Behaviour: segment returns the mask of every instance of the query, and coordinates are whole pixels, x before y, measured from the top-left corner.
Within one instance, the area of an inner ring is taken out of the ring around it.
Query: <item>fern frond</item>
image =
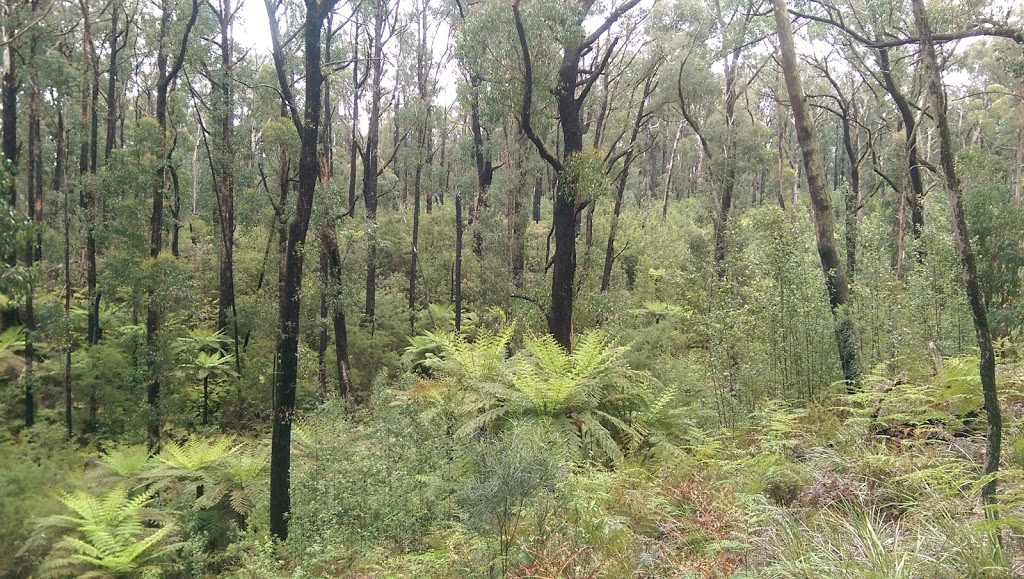
[[[133,478],[144,472],[151,464],[149,450],[143,445],[125,445],[116,447],[104,453],[100,460],[105,466],[118,475],[124,478]]]

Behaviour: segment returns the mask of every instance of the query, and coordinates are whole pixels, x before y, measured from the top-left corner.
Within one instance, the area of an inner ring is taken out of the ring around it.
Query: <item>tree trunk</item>
[[[482,210],[486,205],[486,194],[493,180],[493,166],[490,156],[484,153],[485,144],[479,106],[479,93],[482,81],[478,75],[470,73],[470,81],[472,89],[471,104],[471,128],[473,139],[473,153],[477,176],[477,194],[475,203],[472,205],[469,216],[469,224],[472,225],[478,220]],[[478,226],[474,231],[473,251],[478,257],[482,256],[483,246],[482,232]]]
[[[107,113],[105,129],[104,158],[109,158],[116,144],[116,136],[118,112],[117,108],[118,96],[117,88],[118,56],[120,50],[123,46],[119,46],[118,42],[122,35],[127,36],[127,30],[120,30],[120,5],[116,2],[112,2],[111,27],[109,34],[109,59],[107,85],[106,104]],[[126,19],[126,23],[130,25],[130,19]]]
[[[680,123],[675,137],[673,141],[669,163],[663,195],[662,218],[667,220],[667,213],[672,183],[674,174],[678,148],[679,143],[683,134],[684,124]]]
[[[963,209],[961,185],[955,167],[955,161],[951,135],[946,115],[946,97],[942,82],[931,30],[923,0],[912,0],[914,18],[921,37],[922,61],[925,72],[925,80],[931,103],[930,109],[939,133],[941,167],[949,205],[956,247],[961,266],[964,288],[970,307],[980,354],[979,370],[988,425],[984,475],[992,477],[982,488],[982,497],[988,518],[996,518],[997,480],[995,476],[999,468],[1001,445],[1001,414],[996,386],[995,357],[985,305],[978,280],[975,258]]]
[[[5,19],[3,45],[3,71],[0,89],[2,104],[2,156],[0,162],[9,161],[12,172],[7,203],[12,211],[17,207],[17,182],[18,152],[17,129],[17,94],[19,86],[16,69],[15,40],[17,32],[14,27],[13,13],[19,3],[5,2],[3,6]],[[19,316],[16,307],[3,310],[1,328],[11,327],[20,324]],[[17,250],[12,248],[9,254],[0,257],[12,268],[17,265]]]
[[[462,270],[463,234],[464,230],[462,217],[463,209],[463,203],[461,193],[456,190],[455,199],[456,242],[455,253],[454,278],[453,284],[455,319],[455,332],[461,332],[462,310]]]
[[[735,187],[736,169],[735,105],[739,97],[736,90],[738,61],[741,53],[741,48],[736,47],[726,59],[725,68],[725,85],[724,106],[726,126],[725,153],[725,165],[722,177],[721,192],[716,209],[716,216],[714,234],[714,258],[716,273],[719,279],[725,278],[725,268],[726,242],[725,237],[729,216],[733,202],[732,198]]]
[[[162,250],[163,210],[167,168],[170,162],[167,144],[167,101],[170,85],[177,76],[183,63],[189,36],[198,14],[199,9],[197,0],[193,0],[190,15],[173,62],[169,62],[169,48],[172,7],[168,0],[163,3],[160,23],[159,48],[157,59],[158,72],[156,110],[156,119],[161,132],[160,161],[153,187],[150,226],[150,258],[156,260]],[[147,389],[147,401],[150,413],[147,426],[148,447],[153,451],[159,450],[161,425],[160,392],[160,369],[157,361],[158,335],[161,323],[160,314],[160,305],[156,303],[156,291],[159,280],[150,281],[146,322],[146,343],[151,361]]]
[[[410,262],[409,279],[409,283],[408,306],[410,314],[410,329],[415,330],[416,292],[416,280],[418,260],[418,251],[421,199],[421,187],[422,165],[418,163],[414,170],[414,203]]]
[[[219,131],[217,147],[217,165],[219,176],[216,184],[218,221],[220,229],[217,329],[232,334],[235,353],[236,373],[241,371],[237,316],[233,315],[235,310],[235,297],[233,261],[234,234],[236,229],[234,200],[234,146],[233,142],[234,124],[234,92],[232,83],[233,59],[233,42],[232,29],[234,14],[236,9],[231,0],[221,0],[217,15],[220,31],[221,64],[216,84],[211,83],[216,89],[217,107]],[[229,330],[229,311],[232,322]]]
[[[1024,194],[1024,78],[1019,82],[1018,95],[1016,145],[1015,167],[1014,174],[1014,203],[1020,208]]]
[[[28,118],[29,124],[28,147],[27,198],[26,206],[30,228],[41,228],[42,224],[35,221],[35,209],[37,198],[42,196],[42,179],[37,180],[36,166],[41,165],[40,154],[40,121],[38,107],[38,93],[35,62],[37,35],[33,34],[29,40],[29,56],[27,69],[28,89]],[[24,358],[25,366],[23,379],[25,392],[25,422],[27,427],[33,426],[35,421],[34,384],[34,368],[35,356],[34,341],[36,329],[36,322],[34,312],[34,283],[33,276],[29,274],[25,308]],[[30,236],[25,247],[25,267],[31,271],[36,253],[34,239]],[[32,18],[36,16],[38,1],[32,1]],[[41,178],[41,170],[37,175]]]
[[[337,395],[347,401],[351,400],[353,389],[348,343],[346,319],[343,304],[341,263],[339,250],[333,225],[326,225],[321,234],[321,243],[326,260],[330,291],[326,292],[329,297],[328,303],[333,313],[332,318],[332,325],[335,336],[335,344],[336,366],[338,381]]]
[[[363,193],[367,219],[372,225],[376,222],[377,212],[380,122],[380,110],[383,88],[383,52],[388,14],[387,2],[379,2],[374,13],[373,26],[371,69],[371,104],[369,113],[366,145],[363,154]],[[368,238],[364,321],[369,327],[373,327],[375,315],[376,287],[377,245],[375,234],[371,232]]]
[[[532,212],[532,218],[535,223],[539,223],[541,218],[542,203],[543,197],[543,179],[541,176],[537,176],[534,185]]]
[[[919,158],[917,123],[912,105],[899,88],[894,78],[888,49],[882,48],[876,50],[879,62],[879,69],[884,82],[884,87],[894,102],[900,115],[906,137],[907,163],[907,174],[909,179],[910,189],[908,193],[908,207],[910,211],[912,230],[915,239],[919,239],[924,229],[924,218],[923,201],[925,193],[922,174],[922,167]],[[923,253],[918,251],[918,260],[924,259]]]
[[[835,332],[841,367],[848,386],[852,388],[858,380],[858,371],[856,367],[856,344],[853,325],[844,308],[849,300],[849,288],[844,267],[836,247],[832,209],[827,180],[812,115],[807,103],[798,69],[791,27],[786,8],[785,0],[774,0],[774,10],[781,55],[781,62],[806,172],[816,233],[817,247],[824,275],[831,308],[835,319]]]
[[[520,124],[541,155],[559,176],[553,211],[553,235],[555,239],[555,250],[552,259],[552,286],[550,310],[547,315],[549,331],[555,340],[567,351],[571,351],[576,264],[576,216],[582,208],[576,177],[564,168],[583,147],[583,129],[581,109],[589,90],[607,65],[607,59],[594,70],[588,71],[588,77],[580,91],[580,61],[585,51],[589,51],[597,40],[624,14],[637,4],[639,0],[628,0],[613,10],[600,26],[588,36],[584,35],[582,26],[589,10],[584,10],[578,15],[576,36],[565,37],[562,42],[562,56],[557,75],[556,96],[562,140],[561,159],[550,154],[539,136],[534,133],[530,120],[533,87],[532,62],[519,7],[519,0],[513,2],[513,13],[524,66],[523,98],[520,113]]]
[[[279,308],[280,331],[276,354],[277,368],[275,378],[270,477],[270,533],[283,541],[288,537],[288,516],[291,505],[290,487],[291,429],[294,417],[298,366],[300,303],[305,240],[311,216],[315,189],[321,171],[317,151],[322,109],[321,32],[324,20],[337,0],[307,0],[302,35],[304,42],[305,99],[301,122],[295,100],[291,96],[274,8],[270,0],[266,0],[266,6],[271,26],[275,65],[281,90],[301,140],[297,196],[295,210],[287,224],[287,234]]]
[[[507,213],[506,217],[507,229],[508,263],[511,287],[517,290],[523,287],[525,264],[525,236],[528,219],[523,210],[523,199],[527,186],[528,176],[525,172],[525,155],[527,144],[527,139],[521,128],[517,126],[511,145],[512,150],[509,151],[511,172],[515,179],[515,185],[507,192]]]
[[[623,200],[624,192],[628,179],[629,171],[634,158],[634,147],[645,118],[645,110],[647,101],[652,91],[654,74],[645,81],[644,90],[633,125],[627,150],[623,163],[623,168],[618,180],[613,212],[605,255],[600,292],[607,292],[610,288],[610,281],[613,263],[615,259],[615,238]],[[675,155],[675,150],[684,126],[680,124],[673,147],[673,162]],[[665,202],[667,208],[667,198],[670,185],[666,183],[665,194]],[[671,165],[668,178],[670,184],[671,177]]]
[[[67,186],[65,182],[62,187],[64,206],[64,262],[63,266],[64,282],[64,315],[70,318],[71,304],[70,241],[71,210]],[[65,405],[64,414],[67,439],[71,439],[73,435],[73,405],[71,371],[71,361],[72,337],[70,327],[65,331],[63,347],[64,357],[64,399]]]

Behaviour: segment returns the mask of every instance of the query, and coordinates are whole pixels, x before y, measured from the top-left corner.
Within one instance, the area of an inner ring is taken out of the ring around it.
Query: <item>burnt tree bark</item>
[[[171,62],[170,31],[172,8],[170,2],[165,0],[162,7],[157,65],[158,71],[156,109],[156,118],[161,134],[161,156],[153,188],[150,227],[150,258],[156,260],[163,248],[163,210],[168,168],[170,162],[167,144],[167,102],[170,86],[180,71],[183,64],[189,36],[197,18],[199,9],[197,0],[192,0],[191,11],[180,43]],[[147,400],[150,414],[147,425],[147,438],[150,449],[156,451],[160,444],[161,412],[160,407],[160,371],[156,351],[161,322],[160,305],[155,303],[158,280],[150,280],[146,321],[146,342],[150,360],[147,390]]]
[[[290,484],[291,428],[295,410],[296,385],[298,370],[298,352],[301,284],[304,258],[304,246],[311,216],[315,189],[320,173],[320,167],[317,150],[322,108],[321,31],[326,17],[338,0],[305,0],[305,20],[301,32],[304,45],[305,99],[301,117],[290,88],[276,17],[276,7],[271,0],[264,0],[271,26],[274,61],[282,95],[301,140],[297,196],[295,210],[288,220],[279,309],[280,332],[276,351],[277,371],[275,375],[270,477],[270,532],[275,537],[284,541],[288,535],[288,514],[291,508]]]
[[[584,75],[581,69],[581,60],[603,34],[609,30],[619,18],[638,4],[639,0],[628,0],[612,11],[598,28],[588,35],[583,33],[583,23],[594,6],[596,0],[582,0],[575,24],[577,32],[562,38],[562,56],[558,71],[555,92],[563,145],[559,158],[551,154],[541,137],[534,131],[531,121],[533,87],[532,60],[520,10],[521,0],[513,2],[513,15],[523,63],[523,93],[519,115],[520,126],[536,147],[541,157],[549,164],[559,177],[553,212],[555,248],[552,258],[552,281],[551,304],[547,316],[549,331],[556,341],[568,351],[572,346],[573,314],[575,290],[576,256],[576,217],[587,204],[582,201],[576,178],[567,168],[583,147],[583,124],[581,114],[583,105],[593,86],[607,66],[608,60],[615,43],[610,43],[605,56]]]

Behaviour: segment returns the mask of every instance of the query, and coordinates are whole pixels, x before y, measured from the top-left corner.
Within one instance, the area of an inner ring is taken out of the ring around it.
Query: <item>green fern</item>
[[[65,534],[55,546],[42,570],[50,576],[110,577],[137,574],[155,566],[161,559],[181,546],[181,543],[166,542],[175,530],[173,523],[154,529],[146,525],[142,510],[154,499],[155,491],[151,490],[135,495],[130,494],[126,486],[118,485],[99,497],[82,492],[67,495],[60,500],[73,512],[74,516],[61,515],[42,520],[41,527],[53,527],[64,530]]]
[[[642,420],[654,401],[651,395],[654,380],[648,374],[632,371],[622,361],[626,348],[611,343],[603,332],[593,331],[581,336],[573,353],[569,354],[550,336],[533,336],[526,339],[524,349],[505,362],[504,355],[511,332],[507,331],[480,340],[471,346],[456,337],[446,346],[446,358],[466,385],[472,387],[472,395],[465,401],[468,418],[456,434],[466,436],[520,419],[543,421],[562,434],[565,442],[581,458],[621,460],[625,447],[635,448],[646,438],[647,430]]]
[[[24,329],[19,326],[14,326],[5,329],[3,332],[0,332],[0,355],[10,350],[12,351],[24,347],[25,343]]]
[[[147,471],[152,465],[149,452],[145,445],[122,445],[114,448],[104,453],[100,461],[108,468],[121,477],[126,478],[132,478],[140,475]]]

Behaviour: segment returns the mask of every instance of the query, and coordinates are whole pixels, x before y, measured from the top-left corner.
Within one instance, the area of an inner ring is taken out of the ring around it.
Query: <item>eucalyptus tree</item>
[[[962,188],[956,168],[951,133],[946,115],[947,105],[932,31],[927,11],[922,0],[912,0],[914,19],[919,34],[925,81],[930,102],[930,110],[939,133],[940,164],[950,210],[957,253],[961,265],[964,288],[970,308],[980,355],[979,371],[988,426],[984,473],[988,478],[981,489],[987,517],[995,518],[997,481],[996,476],[1000,461],[1002,422],[996,383],[996,363],[986,306],[978,282],[977,267],[962,203]]]
[[[762,24],[765,3],[761,0],[742,0],[725,4],[717,0],[699,8],[681,3],[680,14],[667,21],[681,30],[676,41],[678,66],[674,84],[680,112],[686,123],[699,139],[702,153],[712,163],[713,173],[720,186],[715,203],[714,239],[714,260],[718,277],[725,276],[724,264],[726,249],[725,235],[731,210],[735,203],[734,194],[736,187],[738,168],[741,164],[738,154],[738,131],[737,106],[752,82],[768,62],[768,58],[761,54],[748,64],[750,49],[758,45],[765,37]],[[706,70],[717,64],[722,68],[721,110],[723,115],[721,131],[710,131],[694,110],[695,104],[691,103],[694,87],[686,87],[686,73],[708,74]],[[703,46],[717,40],[721,47],[708,53]],[[681,18],[691,22],[680,22]]]
[[[584,0],[565,4],[565,29],[558,34],[561,56],[554,89],[562,138],[562,148],[558,156],[552,153],[541,134],[536,133],[531,119],[534,89],[533,62],[521,7],[521,0],[515,0],[512,7],[517,37],[521,52],[523,76],[521,105],[518,120],[524,132],[536,148],[542,159],[549,164],[559,177],[558,191],[555,196],[553,219],[554,253],[552,257],[552,288],[550,309],[547,314],[549,332],[563,348],[571,351],[576,268],[576,238],[575,225],[577,216],[587,203],[579,186],[584,132],[581,112],[586,99],[608,64],[615,43],[605,49],[604,54],[588,71],[581,68],[582,59],[620,18],[638,4],[640,0],[627,0],[610,11],[593,31],[587,33],[583,22],[594,16],[595,0]]]
[[[346,316],[342,299],[342,265],[336,231],[339,213],[334,207],[335,199],[329,194],[323,197],[324,214],[320,230],[320,261],[321,295],[320,310],[321,326],[318,348],[318,381],[322,396],[328,394],[326,356],[329,337],[328,319],[335,335],[335,361],[338,384],[337,395],[347,400],[351,397],[353,385],[351,373]],[[358,72],[360,65],[358,61],[359,47],[357,41],[351,45],[351,56],[346,59],[334,59],[334,49],[344,35],[346,25],[354,22],[355,36],[359,35],[358,11],[340,24],[335,24],[335,13],[329,12],[325,20],[324,59],[329,70],[324,80],[322,104],[323,110],[319,146],[320,178],[330,192],[335,175],[334,148],[334,129],[335,105],[333,99],[338,93],[331,90],[338,87],[332,81],[335,73],[340,73],[351,65],[355,70],[352,87],[353,95],[349,134],[350,160],[348,189],[349,195],[348,209],[343,215],[351,216],[355,208],[356,142],[358,127],[358,103],[360,92]]]
[[[861,168],[870,149],[861,145],[861,136],[863,123],[858,93],[865,87],[863,81],[849,72],[841,76],[829,63],[836,55],[834,51],[822,58],[810,60],[810,64],[828,84],[832,90],[819,96],[811,105],[827,111],[834,115],[839,126],[840,134],[836,144],[837,151],[834,169],[834,188],[839,190],[839,177],[841,173],[845,179],[847,174],[840,170],[844,164],[848,164],[848,181],[843,197],[844,203],[846,255],[846,265],[851,284],[855,276],[856,267],[858,222],[857,217],[858,209],[862,202],[862,189]],[[838,152],[840,146],[845,154],[845,160]]]
[[[19,30],[24,10],[19,9],[23,3],[12,0],[4,0],[0,6],[2,10],[3,24],[0,28],[2,35],[2,76],[0,80],[0,99],[2,130],[2,151],[0,151],[0,162],[4,165],[0,170],[5,173],[11,173],[14,177],[5,183],[7,190],[6,208],[13,212],[17,205],[18,194],[17,179],[18,168],[17,97],[20,81],[18,72],[17,53],[19,38]],[[6,328],[16,325],[20,322],[17,308],[5,307],[2,313],[2,327]],[[6,255],[0,256],[6,263],[8,268],[14,268],[17,264],[17,250],[11,247]]]
[[[191,0],[191,8],[177,45],[173,46],[172,28],[175,18],[175,7],[170,0],[163,0],[160,9],[157,60],[156,109],[156,119],[160,134],[160,159],[152,190],[152,210],[150,222],[150,259],[157,260],[163,249],[163,216],[170,161],[170,148],[168,144],[168,96],[172,84],[182,69],[190,35],[199,11],[198,0]],[[161,325],[161,306],[155,299],[158,280],[151,280],[148,290],[148,301],[146,321],[146,343],[150,353],[150,374],[147,387],[147,401],[151,412],[147,426],[148,442],[151,449],[158,449],[160,442],[161,414],[160,405],[160,373],[156,354],[158,335]]]
[[[839,255],[834,238],[834,221],[829,190],[813,115],[810,110],[798,67],[792,29],[784,0],[774,0],[774,14],[776,23],[781,65],[793,115],[807,178],[818,251],[830,304],[835,321],[835,333],[841,366],[848,386],[852,388],[857,382],[859,373],[856,364],[856,340],[852,321],[845,310],[850,294],[846,271]]]
[[[649,65],[647,74],[640,75],[640,79],[634,84],[630,101],[634,100],[639,89],[639,102],[631,129],[629,138],[625,147],[621,168],[616,179],[616,190],[611,221],[606,247],[600,288],[602,292],[608,291],[610,286],[612,267],[617,256],[615,252],[615,243],[622,204],[631,165],[637,154],[635,147],[642,128],[650,121],[650,115],[649,102],[656,89],[656,79],[659,62]]]
[[[89,2],[80,0],[82,36],[82,59],[79,149],[80,204],[85,214],[86,226],[87,296],[88,310],[87,334],[90,345],[97,343],[100,337],[99,316],[100,297],[97,286],[97,249],[96,240],[98,193],[96,186],[98,136],[99,60],[93,28],[97,15],[92,14]]]
[[[433,57],[434,41],[438,38],[440,21],[431,18],[432,4],[430,0],[417,0],[413,5],[412,14],[414,37],[414,66],[415,94],[407,99],[406,109],[412,109],[414,118],[409,119],[414,124],[415,143],[410,152],[413,157],[413,214],[409,278],[408,304],[411,324],[416,310],[416,294],[417,268],[419,264],[419,234],[422,190],[424,182],[424,173],[428,166],[433,164],[434,150],[435,112],[434,97],[438,90],[437,83],[442,61],[435,62]],[[427,212],[432,211],[433,193],[427,191]]]
[[[234,280],[234,252],[236,225],[235,196],[236,171],[235,120],[236,70],[245,57],[236,50],[233,25],[242,3],[231,0],[206,0],[206,6],[213,15],[215,27],[202,35],[205,43],[213,49],[195,64],[210,90],[210,94],[204,100],[192,86],[200,137],[210,169],[215,200],[215,220],[219,228],[219,274],[217,308],[217,330],[232,333],[236,371],[240,371],[240,356]],[[204,109],[212,118],[209,127],[203,118]]]
[[[399,13],[397,0],[370,0],[365,3],[368,48],[367,57],[369,64],[370,101],[369,105],[366,136],[362,148],[363,185],[362,190],[367,220],[371,228],[368,244],[366,273],[364,321],[373,326],[376,310],[377,253],[378,247],[375,229],[379,197],[378,180],[383,171],[380,160],[380,133],[383,98],[385,89],[385,50],[398,31]]]
[[[924,228],[923,200],[925,195],[924,171],[938,171],[926,159],[919,143],[921,118],[921,82],[911,82],[908,90],[901,81],[905,77],[913,81],[915,72],[912,67],[916,55],[906,49],[918,43],[921,39],[906,32],[913,26],[907,3],[861,3],[854,0],[833,0],[829,2],[815,2],[813,11],[790,10],[795,17],[823,24],[841,33],[842,42],[855,44],[871,51],[875,61],[869,64],[858,58],[850,60],[887,93],[897,110],[905,138],[906,172],[909,188],[906,194],[906,202],[911,214],[912,233],[919,238]],[[950,13],[945,23],[950,31],[932,34],[935,43],[951,42],[974,37],[1003,37],[1024,45],[1024,28],[1008,20],[1013,11],[1000,14],[1001,9],[985,3],[960,6]],[[853,56],[857,51],[846,51]],[[918,260],[924,256],[918,251]]]
[[[301,141],[296,202],[294,211],[288,219],[286,245],[282,268],[282,283],[279,298],[279,335],[276,354],[277,364],[274,386],[273,428],[271,444],[270,491],[270,532],[282,541],[288,537],[288,515],[291,509],[290,480],[291,450],[291,427],[294,416],[298,367],[298,354],[300,303],[305,240],[311,218],[315,189],[320,173],[318,149],[322,110],[322,26],[338,0],[306,0],[300,29],[294,34],[301,35],[305,77],[302,111],[289,81],[277,12],[283,3],[265,0],[270,25],[274,62],[283,103]]]

